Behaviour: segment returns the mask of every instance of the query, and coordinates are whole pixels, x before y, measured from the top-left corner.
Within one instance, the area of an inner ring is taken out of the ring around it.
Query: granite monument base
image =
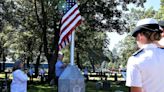
[[[81,73],[78,67],[74,65],[71,65],[67,66],[67,67],[62,74],[59,79],[58,90],[58,92],[85,92],[85,86],[84,77]]]

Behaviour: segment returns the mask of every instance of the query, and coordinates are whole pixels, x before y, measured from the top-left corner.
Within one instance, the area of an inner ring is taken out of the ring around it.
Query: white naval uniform
[[[22,70],[18,69],[19,70],[16,70],[12,73],[13,77],[13,79],[11,85],[11,92],[27,92],[27,82],[28,78],[27,74],[25,74]]]
[[[154,44],[148,44],[142,47],[144,48],[141,49],[132,56],[129,58],[127,66],[127,73],[126,86],[133,87],[142,87],[143,92],[164,92],[164,73],[163,68],[164,70],[164,49],[160,48],[159,48]]]

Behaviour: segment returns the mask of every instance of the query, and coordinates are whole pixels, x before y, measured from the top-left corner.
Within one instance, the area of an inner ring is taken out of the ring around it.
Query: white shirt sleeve
[[[15,70],[17,71],[14,73],[13,72],[13,77],[16,79],[21,81],[22,82],[27,81],[28,80],[27,73],[26,75],[23,71],[19,70]]]
[[[126,81],[126,86],[132,87],[130,86],[137,87],[142,87],[142,81],[141,72],[139,68],[136,63],[137,62],[134,57],[130,57],[128,61],[127,68],[127,72],[126,76],[127,74]]]

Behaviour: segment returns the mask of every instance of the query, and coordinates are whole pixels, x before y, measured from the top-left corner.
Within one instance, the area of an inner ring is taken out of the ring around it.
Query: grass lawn
[[[41,84],[43,85],[39,84],[35,85],[37,84],[30,84],[32,85],[28,85],[28,92],[57,92],[56,89],[57,89],[56,86],[52,87],[51,87],[47,84]]]
[[[86,91],[84,92],[128,92],[128,88],[123,85],[125,84],[121,83],[120,83],[112,81],[110,83],[110,88],[104,89],[102,87],[98,89],[97,87],[96,89],[96,82],[95,82],[90,81],[86,83]],[[36,83],[38,84],[32,84],[28,85],[28,92],[57,92],[57,87],[55,86],[52,87],[47,84],[42,84]]]
[[[119,82],[122,80],[120,75],[118,75],[118,82],[114,82],[113,80],[114,80],[113,76],[110,77],[106,83],[108,83],[107,86],[109,87],[103,88],[102,86],[98,88],[97,89],[97,84],[96,86],[97,82],[95,81],[88,81],[86,84],[85,90],[87,90],[84,92],[129,92],[127,87],[125,86],[123,82]],[[49,86],[47,83],[43,84],[42,85],[39,81],[41,80],[35,79],[34,78],[34,83],[30,84],[28,84],[28,92],[57,92],[57,87],[55,86]],[[0,78],[4,78],[5,77],[4,74],[0,74]],[[95,78],[94,79],[99,81],[100,83],[100,77],[99,79]],[[10,80],[12,79],[10,76]],[[100,84],[102,85],[102,81]]]
[[[110,87],[107,89],[99,88],[101,89],[96,89],[95,82],[91,82],[87,83],[86,90],[86,92],[113,92],[117,91],[122,92],[128,92],[128,88],[123,85],[125,84],[121,84],[117,82],[113,82],[111,81],[110,83]]]

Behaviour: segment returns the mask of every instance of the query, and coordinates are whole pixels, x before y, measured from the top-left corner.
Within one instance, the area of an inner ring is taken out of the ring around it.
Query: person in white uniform
[[[135,29],[133,30],[132,35],[134,37],[135,37],[137,44],[140,49],[136,52],[128,59],[127,68],[126,86],[130,87],[130,92],[164,92],[164,72],[162,71],[161,71],[164,67],[164,49],[157,46],[154,42],[155,41],[159,40],[161,36],[161,31],[159,28],[158,22],[155,19],[151,18],[147,18],[139,21],[138,22]]]
[[[23,67],[24,65],[22,61],[18,60],[17,60],[14,65],[13,68],[13,74],[12,72],[13,79],[11,85],[11,90],[10,88],[11,92],[27,92],[27,82],[28,78],[27,74],[23,71]]]

